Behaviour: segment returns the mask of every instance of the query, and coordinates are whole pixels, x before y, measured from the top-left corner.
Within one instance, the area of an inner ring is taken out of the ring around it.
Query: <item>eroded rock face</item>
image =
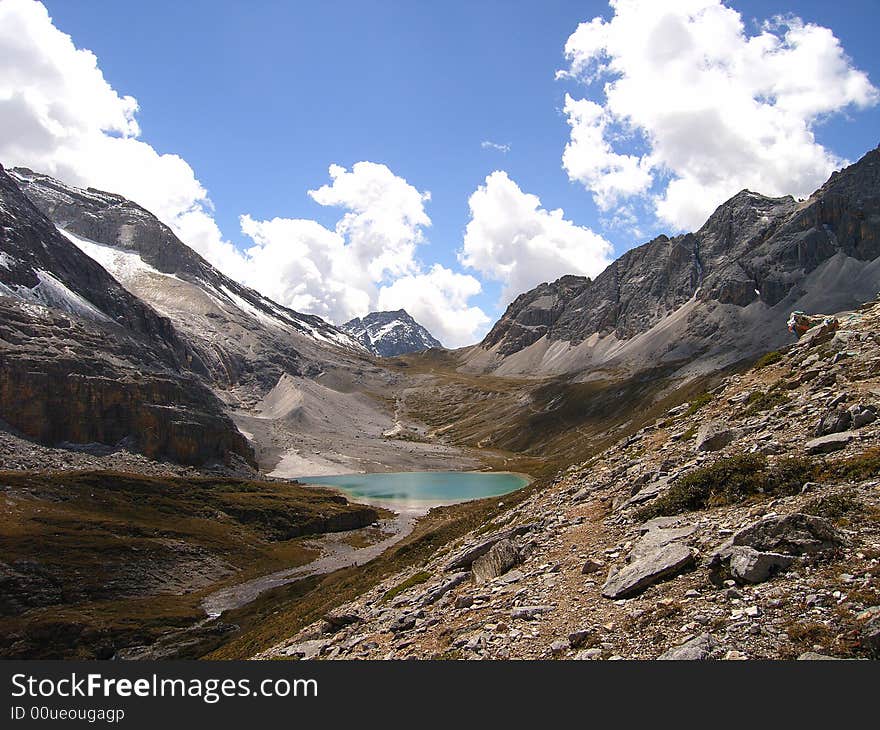
[[[14,168],[7,177],[46,218],[67,233],[86,240],[86,253],[98,255],[109,271],[131,293],[164,315],[164,321],[183,337],[190,349],[190,356],[210,381],[223,387],[242,385],[270,390],[284,373],[298,375],[321,371],[320,361],[331,361],[366,352],[345,333],[316,316],[302,314],[275,303],[221,273],[179,239],[171,229],[138,204],[118,195],[93,189],[79,189],[24,168]],[[120,254],[135,263],[131,267],[113,265]],[[68,247],[76,251],[82,242]],[[99,266],[87,256],[92,266]]]

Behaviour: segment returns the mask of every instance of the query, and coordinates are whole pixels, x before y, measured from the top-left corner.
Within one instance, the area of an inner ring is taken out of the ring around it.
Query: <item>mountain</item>
[[[465,369],[515,375],[547,375],[582,372],[625,374],[660,366],[687,372],[710,372],[791,341],[784,324],[791,311],[832,312],[851,308],[875,295],[880,285],[880,148],[868,152],[860,161],[835,174],[807,200],[772,198],[744,190],[717,208],[700,230],[671,238],[663,235],[622,255],[593,280],[569,275],[519,296],[480,344],[462,353]]]
[[[421,351],[432,348],[442,348],[442,344],[425,328],[414,320],[404,309],[393,311],[373,312],[362,318],[355,318],[345,323],[342,328],[374,355],[381,357],[391,357]]]
[[[235,454],[252,463],[253,452],[224,411],[221,403],[199,378],[207,373],[206,363],[177,332],[174,325],[121,286],[108,272],[69,241],[22,193],[12,178],[0,166],[0,418],[23,435],[45,443],[70,442],[116,444],[122,441],[153,458],[170,458],[183,463],[198,464]]]
[[[118,195],[89,188],[80,189],[24,168],[14,168],[9,174],[29,200],[53,222],[68,240],[112,274],[125,288],[170,320],[196,351],[211,381],[221,387],[250,386],[264,392],[274,387],[283,374],[317,374],[325,361],[337,359],[341,350],[366,354],[361,346],[349,336],[318,317],[299,313],[280,305],[224,275],[176,237],[170,229],[144,208]]]
[[[430,468],[477,466],[477,462],[456,449],[411,440],[421,426],[405,417],[387,395],[407,388],[409,374],[382,366],[360,342],[321,319],[286,308],[225,276],[177,238],[171,230],[143,207],[118,195],[89,188],[81,189],[24,168],[16,168],[7,175],[10,189],[29,206],[31,216],[42,219],[35,250],[74,257],[69,265],[57,268],[55,279],[87,299],[109,290],[126,299],[132,312],[117,316],[135,327],[141,310],[149,312],[153,329],[166,328],[168,343],[144,333],[142,346],[160,351],[174,349],[176,359],[168,364],[198,382],[180,399],[205,393],[243,448],[264,472],[283,477],[314,473],[337,473],[386,465],[387,469]],[[133,428],[123,417],[117,431],[79,433],[72,425],[58,435],[50,426],[50,414],[34,415],[26,434],[35,434],[41,421],[50,432],[38,436],[45,444],[96,442],[114,445]],[[6,450],[17,462],[37,466],[40,462],[26,442],[15,442]],[[47,333],[42,349],[58,360],[65,338]],[[60,464],[83,463],[77,450],[53,455]],[[88,368],[91,354],[75,352],[68,368]],[[125,365],[133,375],[139,371],[140,356],[132,351]],[[56,296],[47,301],[55,314],[60,306],[72,311],[72,304]],[[90,327],[82,310],[70,321]],[[162,453],[173,458],[179,446],[166,445]],[[53,388],[65,378],[59,373],[47,379]],[[96,353],[116,346],[112,340],[96,346]],[[149,370],[152,352],[145,353],[142,366]],[[180,443],[185,433],[168,436],[169,442]],[[27,296],[45,295],[45,284]],[[10,230],[20,228],[21,221],[9,221]],[[33,325],[26,312],[21,327]],[[85,272],[90,272],[100,280],[85,280]],[[223,439],[217,438],[216,451],[222,451]],[[80,414],[82,422],[102,422],[88,418]],[[131,448],[144,452],[137,441]],[[107,368],[108,381],[116,376]],[[0,403],[0,420],[6,415]],[[73,402],[80,396],[68,393]]]

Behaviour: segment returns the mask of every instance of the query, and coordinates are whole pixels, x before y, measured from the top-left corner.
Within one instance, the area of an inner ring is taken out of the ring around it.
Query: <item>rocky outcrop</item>
[[[475,560],[472,566],[472,571],[477,585],[481,585],[505,573],[516,565],[520,558],[518,550],[511,540],[505,539],[498,542],[485,554]]]
[[[693,564],[695,559],[694,550],[677,543],[670,543],[637,559],[619,571],[611,573],[602,589],[602,595],[611,599],[625,598],[638,594],[656,582],[680,572]]]

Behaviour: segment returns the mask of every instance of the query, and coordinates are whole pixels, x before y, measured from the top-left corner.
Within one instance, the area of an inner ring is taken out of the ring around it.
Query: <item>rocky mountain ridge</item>
[[[80,189],[24,168],[14,168],[9,174],[28,198],[81,250],[101,264],[128,290],[173,322],[205,364],[209,378],[222,388],[246,384],[266,393],[285,374],[315,374],[321,371],[323,362],[346,358],[345,352],[365,354],[363,348],[345,333],[316,316],[302,314],[278,304],[222,274],[174,235],[170,228],[136,203],[114,194],[92,189]]]
[[[574,465],[513,508],[499,502],[497,515],[487,524],[436,551],[429,559],[393,576],[261,654],[260,658],[393,659],[416,658],[506,659],[808,659],[880,657],[880,478],[880,301],[839,316],[839,324],[819,324],[792,346],[763,357],[748,371],[727,377],[718,387],[681,405],[584,463]]]
[[[362,318],[354,318],[340,327],[348,333],[374,355],[381,357],[392,357],[421,351],[432,348],[442,348],[442,344],[424,327],[414,320],[404,309],[393,311],[372,312]]]
[[[12,179],[0,167],[0,404],[0,415],[14,430],[43,443],[73,442],[115,444],[127,440],[133,448],[155,458],[169,458],[193,465],[236,455],[252,463],[252,451],[223,410],[222,404],[198,377],[207,372],[203,361],[178,333],[172,323],[125,290],[105,270],[62,236],[20,191]]]
[[[593,280],[569,275],[518,296],[481,344],[464,353],[465,369],[511,375],[577,373],[590,369],[632,373],[657,364],[668,364],[708,372],[781,345],[787,333],[781,325],[793,310],[837,312],[874,296],[880,285],[880,147],[832,177],[807,200],[799,202],[790,197],[772,198],[744,190],[720,206],[699,231],[673,237],[661,236],[622,255]]]

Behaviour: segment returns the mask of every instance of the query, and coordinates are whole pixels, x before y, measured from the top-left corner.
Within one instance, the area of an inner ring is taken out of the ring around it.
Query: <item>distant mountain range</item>
[[[343,324],[341,328],[373,354],[380,357],[390,357],[442,347],[441,343],[424,327],[417,323],[404,309],[393,311],[373,312],[362,318],[355,318]]]

